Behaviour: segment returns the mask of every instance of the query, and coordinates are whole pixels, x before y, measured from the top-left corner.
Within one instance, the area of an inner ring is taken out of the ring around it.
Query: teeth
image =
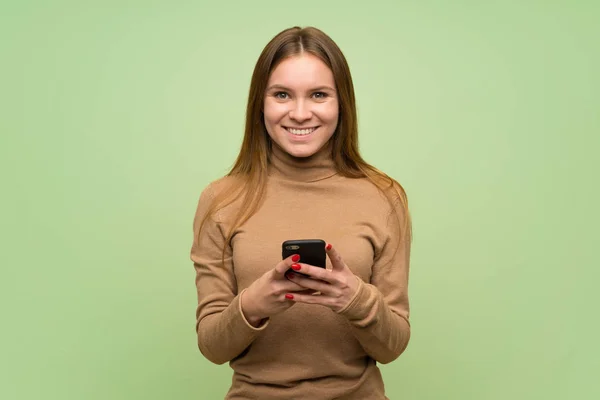
[[[289,132],[295,135],[306,135],[311,133],[317,128],[301,129],[285,128],[289,131]]]

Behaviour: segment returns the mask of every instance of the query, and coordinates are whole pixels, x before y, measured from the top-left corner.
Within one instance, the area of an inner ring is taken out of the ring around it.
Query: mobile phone
[[[292,255],[297,254],[300,256],[300,263],[307,264],[322,268],[326,268],[326,262],[325,241],[318,239],[301,239],[299,240],[287,240],[282,243],[282,258],[284,259]],[[289,271],[299,273],[290,269]]]

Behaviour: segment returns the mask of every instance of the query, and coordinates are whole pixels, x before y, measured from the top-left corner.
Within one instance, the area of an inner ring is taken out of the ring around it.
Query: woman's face
[[[264,118],[267,131],[272,140],[290,155],[297,157],[307,157],[316,153],[326,144],[333,134],[338,123],[339,105],[332,71],[320,59],[313,55],[305,54],[290,57],[284,60],[272,71],[267,86],[264,103]]]

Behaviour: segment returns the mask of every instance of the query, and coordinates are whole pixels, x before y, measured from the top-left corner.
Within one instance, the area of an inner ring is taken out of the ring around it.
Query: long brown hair
[[[265,128],[263,109],[266,87],[271,73],[280,62],[288,57],[309,53],[319,58],[332,70],[339,101],[339,118],[336,130],[332,137],[332,155],[337,173],[348,178],[367,178],[384,194],[394,209],[398,200],[403,210],[402,215],[397,214],[404,240],[411,240],[411,224],[406,194],[401,185],[392,178],[363,160],[358,149],[358,128],[354,88],[348,64],[342,52],[334,41],[322,31],[313,27],[291,27],[277,34],[264,48],[257,61],[251,80],[246,112],[245,132],[241,149],[235,163],[227,176],[232,178],[230,186],[217,194],[200,224],[198,238],[206,220],[218,210],[243,197],[242,203],[227,236],[223,252],[223,261],[226,247],[230,244],[234,231],[257,212],[264,198],[268,173],[269,158],[272,142]]]

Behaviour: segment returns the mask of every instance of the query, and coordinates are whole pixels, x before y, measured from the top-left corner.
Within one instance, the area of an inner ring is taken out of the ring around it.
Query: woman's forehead
[[[289,57],[280,62],[272,72],[269,78],[268,86],[279,85],[292,89],[295,88],[307,88],[325,86],[329,86],[334,87],[334,80],[333,73],[325,63],[316,56],[309,54],[303,54],[301,55]]]

